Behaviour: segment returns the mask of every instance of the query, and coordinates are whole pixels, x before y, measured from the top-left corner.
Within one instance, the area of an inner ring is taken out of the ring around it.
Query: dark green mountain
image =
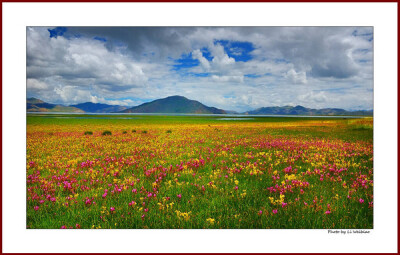
[[[76,112],[81,113],[85,112],[80,109],[73,107],[66,106],[47,103],[39,99],[33,98],[28,98],[27,101],[27,112]]]
[[[343,109],[335,108],[314,109],[301,106],[284,106],[282,107],[264,107],[256,109],[251,111],[245,112],[245,114],[260,115],[302,115],[313,116],[313,115],[317,116],[321,115],[326,116],[335,116],[356,115],[360,115],[373,116],[373,110],[367,111],[363,110],[359,111],[347,111]]]
[[[84,112],[93,113],[106,113],[117,112],[122,111],[128,108],[128,107],[116,105],[112,105],[97,103],[86,102],[86,103],[77,104],[75,105],[71,105],[71,107],[74,107],[83,110]]]
[[[188,99],[182,96],[171,96],[166,98],[155,100],[151,102],[145,103],[138,106],[127,109],[120,112],[127,113],[182,113],[205,114],[223,114],[227,113],[223,110],[212,107],[208,107],[197,101]]]

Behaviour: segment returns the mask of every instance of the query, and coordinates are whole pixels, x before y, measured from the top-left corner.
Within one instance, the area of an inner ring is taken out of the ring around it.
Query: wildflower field
[[[219,116],[139,116],[63,115],[35,115],[27,115],[26,182],[27,228],[139,229],[192,228],[253,229],[270,228],[274,229],[373,228],[373,118],[348,119],[338,118],[287,118],[247,117],[223,118]]]

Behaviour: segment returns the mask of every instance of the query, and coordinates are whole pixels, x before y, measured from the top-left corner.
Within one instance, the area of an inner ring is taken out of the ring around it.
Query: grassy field
[[[261,228],[286,229],[357,228],[366,229],[373,228],[373,118],[354,119],[332,118],[272,118],[250,117],[241,119],[216,116],[157,116],[47,115],[36,114],[27,116],[27,168],[26,172],[27,204],[27,228],[121,228],[125,229],[162,228]]]

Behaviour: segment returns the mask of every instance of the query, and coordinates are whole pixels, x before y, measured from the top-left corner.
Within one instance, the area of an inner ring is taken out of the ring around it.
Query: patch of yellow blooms
[[[276,205],[281,205],[284,201],[285,195],[281,194],[280,195],[280,199],[275,200],[273,197],[269,197],[269,199],[271,203],[271,204]]]
[[[185,219],[183,220],[188,221],[190,218],[191,211],[187,212],[181,212],[177,210],[175,211],[179,219]]]

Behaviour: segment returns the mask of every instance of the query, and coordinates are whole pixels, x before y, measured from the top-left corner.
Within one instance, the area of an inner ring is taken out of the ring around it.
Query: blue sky
[[[48,102],[67,105],[85,102],[103,103],[133,106],[156,99],[174,95],[180,95],[213,106],[227,110],[235,110],[241,112],[267,106],[301,105],[314,108],[334,107],[352,110],[373,108],[373,27],[27,27],[27,97],[36,97]]]

